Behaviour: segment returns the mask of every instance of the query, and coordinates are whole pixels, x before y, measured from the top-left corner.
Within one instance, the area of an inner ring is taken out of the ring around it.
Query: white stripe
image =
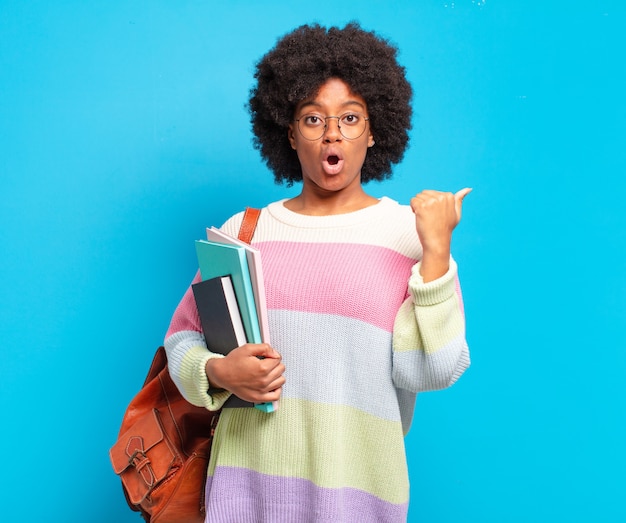
[[[270,310],[271,335],[274,348],[281,353],[286,369],[285,373],[286,383],[283,389],[284,397],[302,399],[323,403],[347,405],[389,421],[400,421],[400,415],[398,401],[391,378],[392,353],[390,333],[358,320],[338,316],[281,310]],[[325,346],[319,346],[319,339],[329,340]],[[355,338],[354,333],[360,334]]]

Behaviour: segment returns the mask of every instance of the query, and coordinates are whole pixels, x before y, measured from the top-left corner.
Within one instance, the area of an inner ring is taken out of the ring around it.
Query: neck
[[[360,210],[378,203],[378,199],[371,196],[361,189],[358,193],[352,194],[335,193],[326,195],[315,194],[304,190],[296,197],[289,200],[284,203],[285,207],[293,212],[306,215],[317,216],[321,216],[343,214]]]

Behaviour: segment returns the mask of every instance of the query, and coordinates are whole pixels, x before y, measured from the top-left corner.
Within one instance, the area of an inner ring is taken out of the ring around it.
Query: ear
[[[368,148],[371,148],[375,143],[373,136],[371,132],[371,130],[368,135]]]
[[[296,150],[296,142],[294,134],[294,126],[292,122],[290,125],[289,123],[288,134],[288,138],[291,145],[292,149]]]

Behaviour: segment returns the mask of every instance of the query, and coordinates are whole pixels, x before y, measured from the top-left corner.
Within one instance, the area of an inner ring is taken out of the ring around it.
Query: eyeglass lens
[[[345,139],[357,139],[363,134],[366,128],[368,118],[361,114],[357,113],[346,113],[340,116],[323,116],[316,114],[308,114],[304,115],[297,120],[300,132],[305,139],[312,140],[316,140],[322,137],[326,131],[329,124],[329,120],[336,119],[340,132]]]

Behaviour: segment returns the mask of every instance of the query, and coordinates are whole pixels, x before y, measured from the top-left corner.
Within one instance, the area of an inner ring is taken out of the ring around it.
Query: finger
[[[462,205],[464,198],[474,189],[470,188],[464,188],[459,191],[454,195],[455,203],[455,208],[458,220],[461,216]]]
[[[439,200],[447,195],[452,194],[439,191],[431,190],[423,190],[423,191],[415,195],[413,199],[416,203],[422,203],[422,204],[431,202]]]
[[[252,345],[253,348],[252,353],[255,357],[264,358],[281,359],[281,355],[274,349],[270,345],[266,344],[261,344],[257,345]]]
[[[442,194],[442,191],[440,191],[432,189],[424,189],[419,193],[415,196],[421,196],[419,195],[428,196],[438,196]]]
[[[265,357],[274,359],[279,360],[283,359],[282,358],[281,354],[271,347],[268,346],[268,349],[265,354]]]
[[[274,402],[279,400],[282,393],[282,387],[273,390],[265,393],[259,394],[258,401],[255,402],[261,403],[270,402]]]
[[[435,191],[423,191],[413,197],[410,201],[410,206],[415,214],[419,209],[424,207],[430,203],[433,199],[433,196],[439,194]]]
[[[269,358],[263,358],[259,368],[266,380],[271,381],[283,375],[285,368],[284,364],[279,359]]]
[[[266,388],[266,392],[269,392],[274,391],[278,389],[282,389],[282,388],[286,381],[283,375],[275,380],[272,381]]]
[[[455,199],[458,200],[462,201],[473,189],[471,188],[464,188],[455,193]]]

